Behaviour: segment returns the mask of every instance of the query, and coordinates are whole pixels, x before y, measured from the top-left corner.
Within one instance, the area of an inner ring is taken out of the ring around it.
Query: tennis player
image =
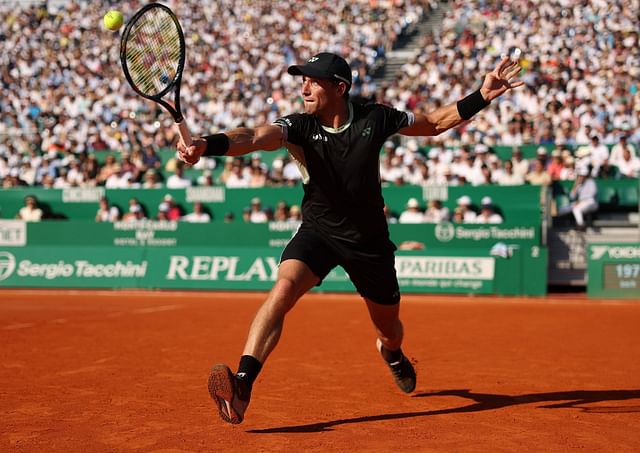
[[[267,358],[278,342],[286,314],[307,291],[320,283],[335,266],[342,266],[366,304],[377,333],[376,346],[391,371],[394,381],[402,392],[411,393],[416,388],[416,372],[402,350],[403,326],[399,316],[400,295],[394,264],[395,247],[389,238],[379,177],[379,153],[385,141],[396,133],[408,136],[435,136],[463,123],[488,105],[495,98],[512,88],[522,85],[522,81],[513,80],[521,68],[517,62],[504,56],[494,70],[485,76],[481,88],[455,103],[439,108],[428,114],[404,112],[379,104],[357,105],[348,100],[353,74],[347,62],[333,53],[319,53],[303,64],[289,67],[288,74],[301,77],[305,113],[287,115],[270,124],[252,128],[240,128],[194,140],[191,147],[178,143],[179,157],[192,165],[202,156],[240,156],[259,150],[270,151],[286,147],[303,175],[304,197],[302,203],[303,221],[298,231],[283,251],[275,284],[252,322],[237,372],[233,373],[227,365],[215,365],[208,380],[209,391],[224,421],[235,424],[242,422],[249,403],[253,384]]]

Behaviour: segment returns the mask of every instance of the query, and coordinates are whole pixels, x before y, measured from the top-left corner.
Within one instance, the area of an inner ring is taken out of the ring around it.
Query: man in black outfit
[[[411,363],[402,352],[403,327],[399,317],[400,295],[394,265],[394,245],[389,238],[379,177],[379,153],[385,141],[395,133],[410,136],[430,136],[437,135],[468,120],[505,91],[523,84],[512,80],[521,69],[517,61],[504,57],[492,72],[486,76],[480,89],[458,102],[440,108],[426,115],[400,111],[380,104],[358,105],[350,102],[348,95],[352,81],[350,67],[344,59],[332,53],[319,53],[303,64],[288,67],[289,74],[302,77],[302,91],[305,113],[283,116],[273,124],[251,128],[240,128],[194,140],[190,148],[178,143],[178,152],[183,161],[193,164],[202,156],[240,156],[259,150],[270,151],[286,147],[303,174],[304,196],[302,203],[303,223],[283,252],[274,286],[253,320],[237,372],[233,373],[227,365],[216,365],[208,378],[209,391],[224,421],[235,424],[242,422],[249,402],[252,386],[265,361],[279,340],[285,315],[308,290],[319,284],[335,266],[342,266],[365,301],[377,333],[377,347],[391,371],[397,385],[404,393],[411,393],[416,387],[416,374]]]

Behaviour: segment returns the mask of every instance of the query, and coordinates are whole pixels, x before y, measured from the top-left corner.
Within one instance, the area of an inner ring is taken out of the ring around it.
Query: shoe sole
[[[217,405],[219,415],[223,421],[233,424],[238,424],[243,421],[243,417],[234,410],[231,403],[235,395],[234,376],[228,366],[224,365],[216,365],[211,371],[208,381],[208,390],[211,397]]]

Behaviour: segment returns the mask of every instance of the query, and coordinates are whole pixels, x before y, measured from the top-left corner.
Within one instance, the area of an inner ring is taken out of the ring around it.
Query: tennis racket
[[[151,3],[137,11],[125,28],[121,38],[120,49],[121,64],[127,81],[138,94],[163,106],[172,116],[178,126],[180,135],[185,145],[190,147],[192,140],[180,108],[180,88],[186,55],[184,35],[176,15],[166,6],[158,3]],[[172,103],[162,98],[174,90],[174,103]]]

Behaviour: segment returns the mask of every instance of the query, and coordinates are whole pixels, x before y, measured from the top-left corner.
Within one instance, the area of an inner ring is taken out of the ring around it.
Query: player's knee
[[[287,310],[291,308],[297,299],[298,289],[299,284],[293,279],[286,277],[279,277],[276,282],[271,292],[270,302],[277,307]]]

